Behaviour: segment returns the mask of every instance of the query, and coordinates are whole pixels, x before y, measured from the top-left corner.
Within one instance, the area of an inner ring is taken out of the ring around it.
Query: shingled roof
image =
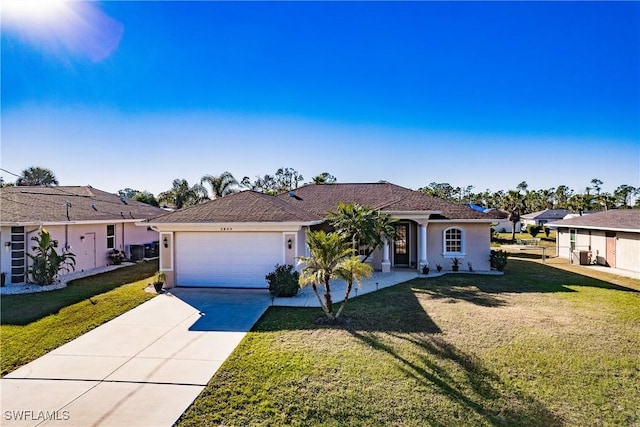
[[[621,210],[609,210],[581,216],[566,219],[547,224],[555,228],[565,227],[619,231],[640,232],[640,210],[636,209],[631,209]]]
[[[238,223],[261,222],[321,222],[322,218],[314,213],[296,206],[277,197],[253,191],[244,191],[227,196],[178,210],[154,219],[149,222],[158,223]]]
[[[495,219],[497,214],[479,212],[472,209],[467,205],[453,203],[442,199],[386,182],[378,183],[363,183],[309,184],[299,188],[290,194],[285,193],[277,196],[290,203],[324,217],[328,211],[334,211],[339,202],[361,204],[385,212],[410,212],[429,211],[436,212],[432,215],[432,219]]]
[[[75,221],[142,220],[160,215],[166,211],[144,203],[128,199],[123,200],[116,194],[109,193],[87,186],[28,187],[24,186],[0,188],[0,222],[5,225],[20,224],[62,223]]]

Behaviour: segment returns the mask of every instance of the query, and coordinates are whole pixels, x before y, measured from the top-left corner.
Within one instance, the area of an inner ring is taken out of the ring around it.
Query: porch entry
[[[394,259],[393,261],[395,266],[409,266],[410,262],[409,251],[409,223],[399,223],[394,226],[396,235],[394,242]]]

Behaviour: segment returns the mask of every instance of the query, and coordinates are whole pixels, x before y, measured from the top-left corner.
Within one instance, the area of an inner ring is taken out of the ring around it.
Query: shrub
[[[546,237],[549,238],[550,234],[550,228],[545,226],[546,227],[543,227],[544,232]]]
[[[530,225],[527,226],[527,232],[534,238],[542,231],[542,227],[543,226],[530,224]]]
[[[298,282],[299,278],[299,274],[292,265],[282,265],[276,264],[274,271],[269,273],[265,277],[269,285],[269,290],[272,296],[277,297],[291,297],[296,295],[300,287]]]
[[[37,242],[37,246],[32,246],[32,250],[35,254],[27,254],[33,263],[29,270],[34,281],[40,285],[48,285],[53,284],[60,272],[68,272],[75,269],[75,254],[63,251],[61,254],[57,254],[58,241],[52,239],[48,231],[43,227],[37,236],[32,237],[31,240]]]
[[[492,249],[490,257],[490,262],[491,268],[494,268],[499,271],[503,271],[507,263],[507,252],[500,250],[497,251]]]

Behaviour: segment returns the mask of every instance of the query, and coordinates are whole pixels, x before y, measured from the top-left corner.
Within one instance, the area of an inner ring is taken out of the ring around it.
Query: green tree
[[[371,276],[373,269],[369,264],[364,263],[356,256],[352,256],[339,263],[336,269],[336,276],[345,281],[347,285],[343,301],[336,313],[335,318],[339,318],[344,309],[353,286],[354,281],[360,288],[361,284],[361,280]]]
[[[175,179],[172,183],[172,187],[170,190],[160,193],[157,201],[172,204],[176,209],[180,209],[186,206],[194,205],[208,199],[207,198],[207,191],[200,183],[190,187],[186,179]]]
[[[313,177],[311,182],[315,184],[332,184],[337,182],[337,181],[336,177],[327,172],[322,172],[322,173],[314,177]]]
[[[382,246],[384,237],[392,241],[396,233],[394,226],[396,220],[389,215],[381,212],[370,207],[357,204],[340,202],[337,206],[336,211],[327,213],[327,220],[337,233],[350,242],[354,255],[358,253],[359,246],[364,244],[368,248],[364,259],[366,260],[374,250]]]
[[[624,184],[617,187],[614,191],[613,195],[615,199],[617,205],[623,208],[627,208],[631,206],[631,199],[636,196],[640,193],[640,189],[629,185]]]
[[[48,231],[43,227],[37,236],[33,236],[31,240],[36,241],[38,244],[32,247],[33,254],[27,254],[33,263],[29,270],[34,282],[40,285],[49,285],[53,283],[61,271],[66,271],[75,270],[75,255],[69,252],[57,253],[58,242],[52,239]]]
[[[21,171],[21,176],[16,181],[15,186],[45,186],[58,185],[59,183],[54,173],[50,169],[38,167],[30,167]]]
[[[336,317],[333,309],[333,303],[331,295],[330,280],[336,278],[336,269],[339,267],[340,263],[352,255],[352,250],[348,242],[339,233],[330,233],[328,234],[323,231],[309,231],[307,234],[307,240],[310,250],[310,256],[299,258],[304,265],[299,280],[301,286],[311,285],[314,292],[317,297],[326,316],[331,320],[335,320]],[[318,291],[318,286],[324,287],[324,300],[320,295]]]
[[[143,203],[158,207],[160,205],[159,204],[155,196],[151,193],[147,191],[143,191],[135,193],[131,199]]]
[[[207,175],[203,176],[200,182],[201,184],[208,183],[211,187],[211,198],[214,199],[220,198],[233,193],[237,191],[236,186],[240,184],[231,173],[226,171],[221,174],[217,176],[215,175]]]

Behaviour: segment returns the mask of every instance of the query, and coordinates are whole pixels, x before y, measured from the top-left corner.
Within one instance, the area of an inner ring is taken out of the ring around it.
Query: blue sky
[[[32,165],[52,168],[63,185],[89,185],[113,192],[126,187],[158,193],[169,188],[174,177],[196,183],[203,175],[231,171],[238,178],[270,173],[283,166],[296,168],[307,179],[326,170],[343,182],[374,182],[382,179],[415,189],[437,181],[459,186],[475,185],[475,191],[509,189],[526,180],[531,190],[566,185],[580,192],[595,178],[601,179],[607,192],[621,184],[640,185],[640,3],[634,2],[258,2],[75,2],[36,14],[32,10],[2,10],[2,168],[17,173]],[[3,172],[6,181],[15,177]]]

